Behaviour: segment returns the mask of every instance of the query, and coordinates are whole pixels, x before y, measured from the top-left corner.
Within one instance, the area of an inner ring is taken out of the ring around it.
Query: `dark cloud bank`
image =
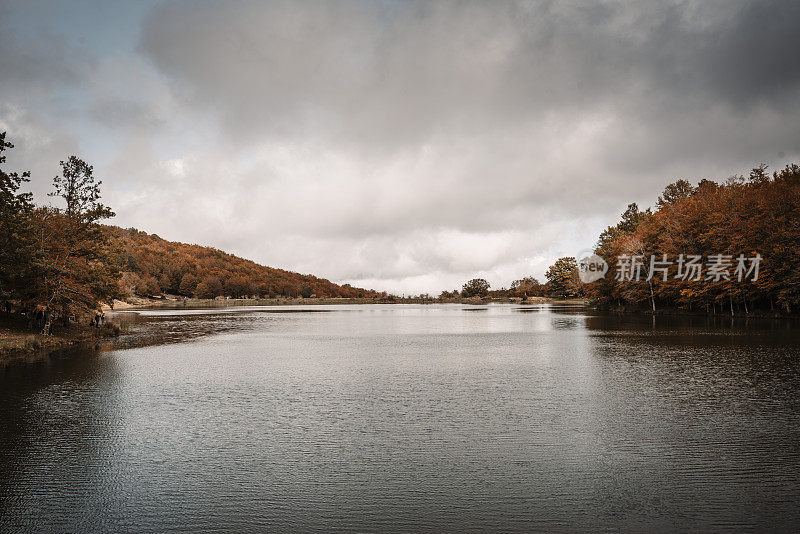
[[[170,238],[212,244],[269,264],[396,291],[434,291],[480,273],[498,286],[527,273],[540,276],[554,257],[586,247],[629,201],[652,202],[664,184],[679,178],[722,178],[762,162],[775,166],[800,157],[800,43],[798,2],[740,2],[728,0],[688,2],[253,2],[172,2],[152,7],[142,16],[136,41],[111,54],[92,46],[91,35],[76,41],[57,28],[44,31],[4,16],[0,25],[0,125],[20,142],[13,162],[49,178],[58,159],[77,151],[96,163],[121,224],[134,225]],[[14,15],[15,6],[4,6],[0,12]]]

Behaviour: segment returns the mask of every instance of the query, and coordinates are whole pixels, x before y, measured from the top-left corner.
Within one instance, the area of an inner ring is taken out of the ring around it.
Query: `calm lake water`
[[[132,333],[110,350],[73,354],[0,370],[0,532],[306,531],[311,530],[400,531],[796,530],[800,525],[800,329],[792,322],[602,316],[580,307],[493,305],[367,305],[144,312],[117,316],[132,325]]]

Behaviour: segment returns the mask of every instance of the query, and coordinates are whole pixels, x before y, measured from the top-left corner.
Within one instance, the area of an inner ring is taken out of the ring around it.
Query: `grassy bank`
[[[113,337],[119,334],[119,329],[115,324],[107,323],[99,328],[73,324],[68,328],[61,326],[54,326],[54,331],[52,335],[45,336],[28,329],[26,319],[13,315],[10,319],[5,317],[0,318],[0,366],[17,361],[34,361],[45,357],[54,352],[67,349],[81,345],[91,345],[102,339]]]

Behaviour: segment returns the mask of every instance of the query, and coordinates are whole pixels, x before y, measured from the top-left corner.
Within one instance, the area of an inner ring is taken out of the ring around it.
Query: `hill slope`
[[[125,229],[114,226],[105,226],[104,230],[109,238],[113,260],[122,273],[121,284],[123,292],[142,296],[164,293],[203,298],[213,298],[217,296],[239,297],[256,295],[263,297],[285,296],[290,297],[304,296],[357,298],[386,296],[375,291],[336,284],[325,279],[261,265],[210,247],[167,241],[154,234],[148,234],[133,228]]]

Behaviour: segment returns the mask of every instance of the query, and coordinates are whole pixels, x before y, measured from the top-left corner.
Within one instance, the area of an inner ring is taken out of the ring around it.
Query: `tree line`
[[[92,166],[74,156],[60,162],[62,172],[53,179],[51,196],[61,198],[65,204],[63,208],[34,205],[31,193],[21,191],[23,185],[30,180],[30,172],[8,172],[3,168],[6,161],[5,152],[13,147],[3,131],[0,135],[0,297],[4,302],[7,311],[11,301],[17,303],[22,311],[33,313],[38,311],[40,317],[46,317],[45,329],[49,329],[51,322],[58,318],[65,324],[96,307],[99,302],[120,296],[118,283],[119,271],[110,258],[106,235],[98,222],[115,214],[100,201],[100,181],[94,178]]]
[[[599,281],[584,285],[585,294],[601,307],[668,308],[714,313],[747,314],[755,310],[791,313],[800,305],[800,167],[793,164],[770,174],[764,165],[754,168],[747,177],[735,176],[721,183],[703,179],[695,186],[685,180],[679,180],[667,186],[654,207],[643,211],[634,203],[629,205],[618,224],[607,228],[599,237],[595,252],[608,263],[611,272]],[[686,276],[684,260],[689,257],[702,258],[702,267],[713,268],[713,259],[717,264],[716,275]],[[632,280],[617,273],[622,262],[629,265],[632,258],[643,258],[641,280]],[[749,277],[736,276],[737,258],[761,260],[758,273],[748,272]]]
[[[459,290],[441,292],[440,299],[479,297],[500,298],[519,297],[587,298],[600,308],[663,310],[668,309],[710,313],[745,314],[756,312],[793,313],[800,307],[800,167],[793,164],[770,174],[764,164],[754,169],[746,176],[734,176],[721,183],[705,179],[694,185],[682,179],[667,185],[652,208],[641,210],[636,203],[629,204],[618,223],[605,229],[599,237],[593,252],[607,263],[608,272],[596,282],[584,283],[579,276],[579,266],[575,257],[562,257],[548,268],[544,285],[531,276],[514,281],[508,289],[491,290],[485,279],[471,279]],[[687,265],[696,259],[697,276],[687,276]],[[636,277],[625,276],[624,269],[635,270]],[[757,258],[758,270],[752,269]]]
[[[501,299],[514,298],[525,299],[533,297],[568,298],[582,298],[585,294],[583,286],[580,282],[578,275],[575,258],[571,257],[559,258],[545,273],[546,283],[541,283],[537,278],[530,276],[515,280],[511,283],[509,288],[491,289],[489,282],[481,278],[471,279],[464,284],[461,290],[446,291],[440,292],[439,300],[451,300],[461,298],[494,298]]]

